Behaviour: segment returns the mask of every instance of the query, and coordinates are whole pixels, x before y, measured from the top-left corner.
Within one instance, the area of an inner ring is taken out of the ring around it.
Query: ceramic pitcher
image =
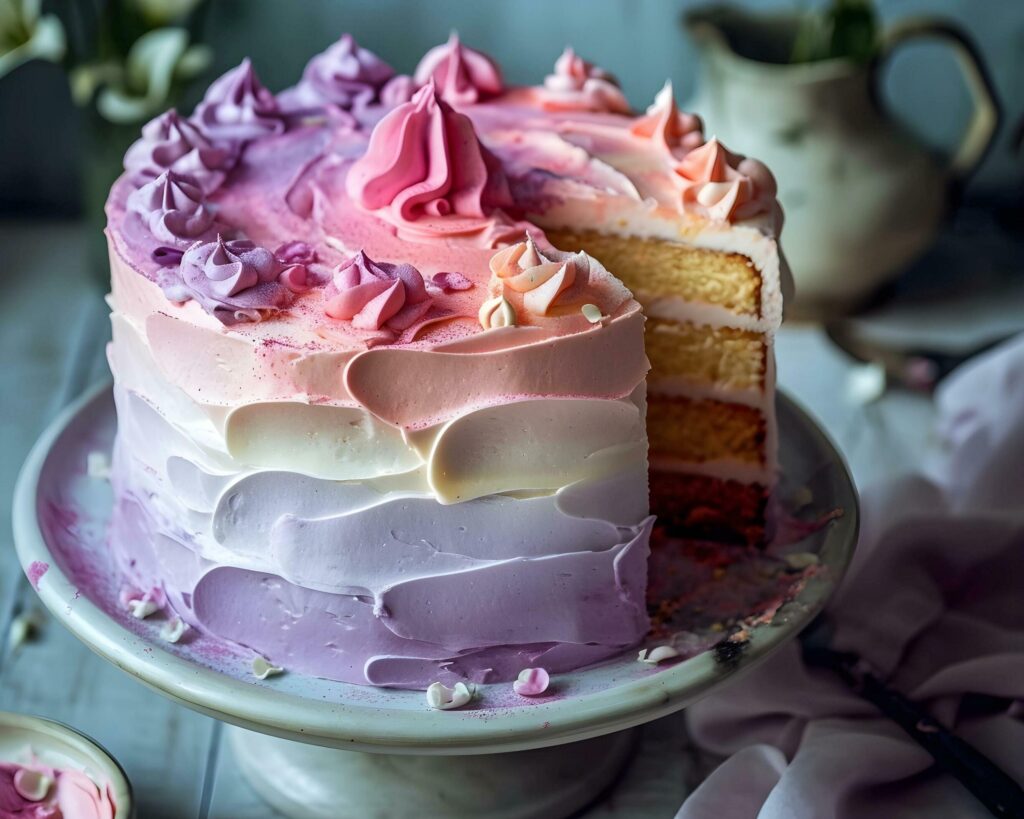
[[[877,58],[867,66],[843,59],[786,65],[798,22],[797,15],[761,15],[719,6],[689,13],[685,23],[698,48],[701,70],[697,94],[688,107],[705,118],[706,133],[718,136],[730,147],[765,161],[776,175],[785,216],[784,247],[796,280],[798,311],[833,312],[854,308],[923,252],[937,235],[952,193],[972,173],[988,149],[998,125],[999,111],[989,78],[968,39],[952,25],[932,19],[906,20],[886,32]],[[913,38],[937,38],[952,47],[973,100],[973,114],[960,143],[948,158],[939,158],[897,124],[878,101],[879,72],[896,46]]]

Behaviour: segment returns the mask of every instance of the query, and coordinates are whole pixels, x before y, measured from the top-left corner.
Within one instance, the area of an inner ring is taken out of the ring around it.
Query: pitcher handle
[[[954,185],[959,187],[973,174],[991,146],[1001,120],[1001,110],[991,78],[975,46],[966,33],[950,22],[930,17],[917,17],[896,23],[885,32],[873,73],[878,77],[878,70],[900,44],[913,39],[936,39],[951,47],[972,99],[974,110],[970,121],[949,162],[949,169]]]

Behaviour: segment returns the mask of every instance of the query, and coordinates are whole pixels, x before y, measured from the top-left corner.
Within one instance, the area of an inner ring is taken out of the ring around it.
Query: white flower
[[[40,59],[56,62],[63,58],[66,46],[64,29],[59,19],[54,15],[40,15],[41,0],[0,0],[0,78],[25,62]]]

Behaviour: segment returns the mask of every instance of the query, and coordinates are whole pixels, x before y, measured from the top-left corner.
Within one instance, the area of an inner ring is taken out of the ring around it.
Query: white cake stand
[[[428,709],[422,692],[383,689],[332,682],[288,673],[260,683],[249,672],[252,655],[203,637],[174,646],[159,639],[159,622],[129,620],[121,612],[105,546],[105,532],[112,499],[109,484],[85,474],[89,453],[109,451],[116,424],[109,384],[100,386],[68,408],[43,435],[25,463],[15,494],[14,531],[19,559],[51,613],[93,650],[150,687],[187,706],[231,724],[231,746],[253,787],[284,815],[306,819],[358,816],[421,817],[564,817],[588,803],[611,782],[630,756],[637,726],[675,712],[753,667],[794,635],[820,610],[847,568],[857,537],[857,494],[841,458],[817,426],[789,400],[781,397],[777,405],[784,494],[805,487],[819,509],[842,508],[843,515],[790,549],[816,554],[821,568],[769,622],[751,629],[749,642],[736,660],[723,664],[710,650],[672,666],[654,669],[636,661],[635,653],[601,666],[555,677],[549,696],[528,701],[513,694],[508,684],[481,686],[480,697],[464,710],[441,712]]]

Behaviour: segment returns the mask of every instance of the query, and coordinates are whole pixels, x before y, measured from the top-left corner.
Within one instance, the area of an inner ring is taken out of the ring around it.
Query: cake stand
[[[201,635],[173,646],[159,638],[159,622],[130,620],[121,610],[104,540],[112,499],[109,483],[85,473],[90,453],[109,453],[116,425],[110,387],[105,383],[69,407],[42,436],[24,465],[14,497],[14,534],[20,561],[49,611],[90,648],[153,689],[185,705],[230,724],[230,742],[240,766],[255,789],[284,815],[306,819],[371,815],[393,817],[563,817],[581,808],[607,787],[629,759],[638,726],[675,712],[752,668],[802,629],[822,607],[849,564],[857,534],[857,496],[841,457],[816,425],[786,397],[778,400],[780,459],[785,480],[780,495],[797,493],[820,509],[840,508],[843,514],[787,549],[816,556],[817,566],[789,601],[747,631],[749,638],[740,654],[723,663],[721,652],[705,651],[677,664],[651,667],[637,661],[635,652],[596,667],[554,677],[548,694],[529,700],[514,695],[509,684],[480,686],[478,698],[458,711],[430,711],[422,693],[344,684],[288,673],[260,682],[250,674],[251,654]]]

